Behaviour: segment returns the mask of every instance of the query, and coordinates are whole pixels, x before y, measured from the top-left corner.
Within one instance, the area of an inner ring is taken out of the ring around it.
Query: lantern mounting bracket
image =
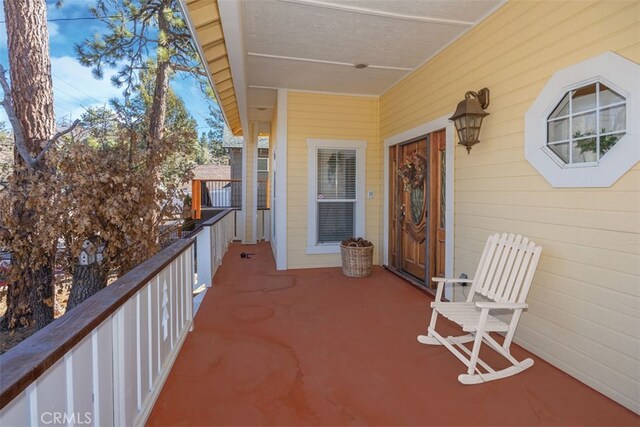
[[[476,92],[474,91],[469,91],[465,93],[465,99],[469,99],[472,97],[476,98],[480,104],[482,109],[486,110],[490,104],[490,93],[489,89],[485,87]]]

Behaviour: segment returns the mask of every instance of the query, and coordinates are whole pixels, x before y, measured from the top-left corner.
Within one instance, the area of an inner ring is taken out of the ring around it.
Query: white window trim
[[[553,75],[525,115],[525,157],[534,168],[554,187],[610,187],[640,160],[640,123],[637,119],[640,115],[640,66],[612,52],[605,52],[603,54],[560,70]],[[547,146],[547,118],[568,90],[588,85],[597,81],[602,82],[626,98],[627,112],[626,134],[596,163],[590,163],[583,165],[565,165]]]
[[[365,158],[367,141],[357,140],[341,140],[307,139],[308,153],[308,221],[307,241],[306,254],[335,254],[340,253],[340,243],[317,244],[317,152],[318,148],[356,150],[356,192],[355,215],[355,236],[360,237],[365,237],[365,185],[366,181]]]

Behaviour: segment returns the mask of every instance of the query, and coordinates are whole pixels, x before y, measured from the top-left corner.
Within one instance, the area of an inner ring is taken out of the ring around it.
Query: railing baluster
[[[103,425],[101,418],[101,406],[100,408],[101,396],[100,389],[101,387],[100,378],[99,352],[98,329],[94,329],[91,334],[91,349],[92,359],[91,363],[92,377],[92,424],[95,426]]]
[[[114,423],[117,419],[117,424],[122,425],[126,425],[126,415],[125,411],[126,407],[125,384],[125,369],[124,365],[125,361],[124,346],[124,307],[115,313],[112,323],[113,344],[112,349],[113,371],[114,395]]]
[[[70,352],[65,355],[64,360],[65,377],[66,389],[66,414],[74,414],[75,410],[74,405],[74,386],[73,363],[73,354],[74,353]]]
[[[161,373],[162,365],[162,353],[163,333],[162,320],[163,312],[162,301],[163,291],[162,272],[156,277],[156,291],[157,289],[156,298],[157,315],[156,318],[156,326],[157,334],[156,332],[157,342],[156,354],[157,358],[157,373],[158,377]]]
[[[174,349],[174,322],[175,314],[173,309],[174,305],[173,290],[173,266],[171,265],[167,268],[169,269],[168,273],[168,290],[169,298],[168,300],[169,324],[170,349]]]
[[[39,413],[38,406],[37,387],[36,383],[32,383],[27,389],[27,393],[29,400],[29,411],[30,425],[33,427],[39,426],[40,420],[38,415]]]
[[[193,297],[192,299],[194,276],[194,253],[193,246],[188,249],[188,255],[186,260],[187,266],[186,272],[187,278],[186,284],[187,282],[186,290],[188,298],[187,299],[188,302],[187,307],[187,319],[190,325],[190,330],[193,330]]]
[[[150,392],[153,388],[153,335],[152,312],[153,312],[152,305],[152,292],[155,280],[147,287],[147,303],[148,307],[147,312],[147,336],[148,346],[147,359],[148,379],[148,389]]]

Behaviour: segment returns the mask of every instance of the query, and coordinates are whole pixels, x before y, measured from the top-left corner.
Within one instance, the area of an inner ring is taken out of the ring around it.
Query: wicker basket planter
[[[356,277],[354,278],[366,277],[371,274],[373,261],[373,245],[369,246],[361,247],[353,243],[346,245],[341,243],[342,266],[343,274],[349,277]]]

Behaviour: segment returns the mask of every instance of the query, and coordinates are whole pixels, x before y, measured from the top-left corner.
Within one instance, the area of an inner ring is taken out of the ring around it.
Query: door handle
[[[405,204],[402,204],[400,208],[400,217],[401,227],[404,231],[405,228],[405,224],[406,212]]]

